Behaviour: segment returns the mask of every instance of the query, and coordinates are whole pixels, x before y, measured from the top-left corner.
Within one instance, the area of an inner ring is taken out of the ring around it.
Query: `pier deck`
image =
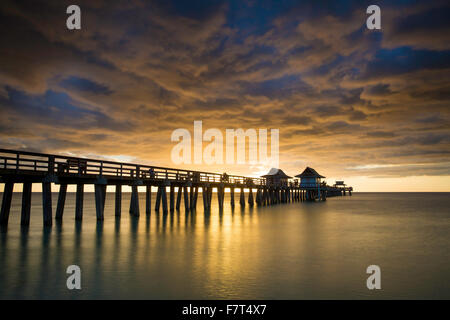
[[[297,183],[292,181],[284,185],[272,185],[264,178],[258,178],[198,171],[194,171],[138,164],[125,163],[105,160],[91,159],[13,150],[0,149],[0,182],[5,184],[0,215],[0,225],[8,225],[14,183],[23,183],[21,221],[21,225],[28,225],[30,220],[31,190],[33,182],[42,184],[43,219],[44,225],[51,226],[53,221],[51,183],[60,185],[55,218],[60,221],[63,217],[65,200],[68,185],[76,185],[76,199],[75,218],[81,221],[83,214],[84,185],[94,184],[97,220],[103,220],[107,185],[115,186],[115,216],[121,216],[122,185],[131,186],[130,214],[140,216],[138,190],[138,186],[146,187],[146,214],[151,214],[151,186],[157,188],[154,211],[159,211],[161,207],[164,214],[180,209],[182,199],[186,212],[196,210],[199,191],[201,187],[204,211],[210,212],[213,189],[217,190],[219,208],[223,209],[225,188],[229,188],[231,205],[235,207],[235,188],[240,189],[239,202],[240,206],[251,205],[265,206],[281,203],[297,202],[316,199],[323,200],[331,196],[345,195],[346,190],[351,196],[351,187],[343,188],[322,186],[319,192],[300,187]],[[244,189],[249,189],[248,198],[246,202]]]

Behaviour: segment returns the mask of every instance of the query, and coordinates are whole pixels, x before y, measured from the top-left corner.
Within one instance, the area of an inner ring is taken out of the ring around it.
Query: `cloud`
[[[170,165],[171,133],[176,127],[192,130],[193,120],[203,120],[204,128],[280,128],[281,163],[286,172],[297,172],[299,163],[326,168],[327,175],[360,174],[344,169],[343,163],[363,167],[374,163],[404,165],[383,171],[385,175],[411,175],[418,171],[412,164],[428,159],[437,165],[420,166],[421,174],[447,174],[446,163],[449,154],[450,48],[446,36],[449,30],[448,5],[443,1],[425,1],[382,3],[382,31],[370,31],[365,28],[365,10],[369,2],[353,1],[288,1],[262,5],[256,2],[193,1],[128,1],[122,2],[82,1],[78,3],[82,9],[82,31],[72,32],[64,28],[66,3],[62,1],[3,1],[0,5],[0,32],[5,45],[0,47],[0,145],[9,148],[32,148],[40,151],[129,156],[133,159],[149,160],[158,165]],[[243,173],[249,168],[228,167],[211,169]],[[374,168],[368,174],[380,175]],[[330,153],[336,160],[330,164]]]
[[[88,92],[96,94],[100,94],[109,95],[114,92],[105,85],[97,83],[88,79],[78,77],[74,76],[70,76],[70,77],[63,79],[60,83],[61,86],[65,88]]]

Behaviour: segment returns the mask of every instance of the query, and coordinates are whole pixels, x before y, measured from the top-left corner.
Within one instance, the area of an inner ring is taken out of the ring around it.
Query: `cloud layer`
[[[336,177],[367,176],[373,177],[450,176],[450,40],[449,6],[446,1],[381,1],[382,31],[372,31],[365,28],[365,10],[370,3],[362,1],[281,2],[235,1],[154,1],[78,1],[82,11],[82,30],[69,32],[65,26],[67,1],[3,1],[0,5],[0,30],[2,41],[0,49],[0,147],[76,154],[123,155],[170,167],[171,133],[175,128],[192,128],[194,120],[203,120],[204,128],[269,128],[280,128],[280,167],[294,175],[306,165],[313,166],[324,175]],[[211,166],[208,170],[253,174],[266,169],[237,166]]]

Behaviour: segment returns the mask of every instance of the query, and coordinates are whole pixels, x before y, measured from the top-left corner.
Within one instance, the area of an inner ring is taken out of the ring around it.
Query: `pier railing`
[[[265,178],[254,178],[242,176],[221,174],[199,171],[185,170],[155,166],[118,162],[106,160],[83,158],[60,155],[54,155],[24,151],[20,151],[0,149],[0,169],[25,173],[29,172],[53,174],[64,175],[86,175],[136,179],[150,179],[180,181],[229,183],[245,185],[266,185]]]
[[[32,183],[42,183],[42,198],[43,222],[45,226],[51,226],[53,220],[51,183],[60,184],[55,219],[62,220],[68,184],[76,185],[75,220],[82,220],[83,213],[84,185],[94,184],[97,220],[103,220],[107,187],[109,184],[115,186],[115,216],[120,218],[122,207],[122,185],[131,185],[130,214],[140,216],[138,186],[145,186],[145,211],[148,216],[151,211],[152,187],[157,187],[155,211],[159,212],[161,205],[164,214],[180,210],[183,194],[186,213],[196,210],[199,187],[201,191],[205,213],[210,212],[213,189],[217,192],[219,210],[223,210],[226,186],[230,191],[230,205],[234,209],[235,201],[235,188],[239,189],[239,202],[242,208],[246,205],[244,188],[248,190],[248,205],[253,206],[255,202],[260,206],[300,201],[326,200],[329,196],[345,195],[347,191],[351,196],[352,188],[337,188],[324,185],[319,188],[306,188],[295,179],[277,184],[267,184],[266,178],[255,178],[233,175],[179,169],[95,159],[12,150],[0,149],[0,182],[5,183],[0,211],[0,227],[8,224],[14,184],[22,183],[22,199],[21,225],[30,225]],[[256,188],[256,199],[253,197]]]

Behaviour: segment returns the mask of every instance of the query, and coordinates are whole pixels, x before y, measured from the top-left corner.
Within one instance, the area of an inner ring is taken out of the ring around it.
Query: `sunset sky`
[[[0,8],[0,148],[17,149],[133,162],[255,176],[268,171],[270,167],[242,165],[175,165],[171,160],[171,132],[178,128],[185,128],[192,132],[194,120],[202,120],[204,129],[218,128],[225,134],[226,129],[280,129],[280,166],[288,175],[297,175],[307,166],[313,167],[331,183],[342,179],[359,191],[450,191],[450,7],[447,1],[157,1],[75,1],[81,7],[82,29],[74,31],[66,28],[66,9],[73,1],[33,1],[1,0]],[[375,3],[381,7],[381,31],[366,29],[366,7]]]

